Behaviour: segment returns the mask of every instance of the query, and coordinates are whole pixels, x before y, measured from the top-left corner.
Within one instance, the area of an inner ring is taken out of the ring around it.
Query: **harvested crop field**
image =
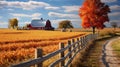
[[[12,30],[4,29],[0,29],[0,67],[4,66],[4,67],[9,65],[13,63],[19,63],[17,62],[23,61],[34,58],[34,54],[35,48],[42,48],[44,52],[44,55],[52,52],[58,49],[58,44],[61,42],[67,43],[67,40],[74,38],[80,37],[81,36],[86,35],[89,33],[81,32],[68,32],[52,31],[36,30]]]

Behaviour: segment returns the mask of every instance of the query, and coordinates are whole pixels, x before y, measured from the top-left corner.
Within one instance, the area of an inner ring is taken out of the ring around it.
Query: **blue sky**
[[[70,20],[72,22],[73,26],[77,28],[81,27],[81,20],[78,15],[78,11],[84,0],[0,0],[0,28],[6,28],[8,27],[8,23],[9,19],[13,18],[17,18],[19,21],[19,26],[23,26],[27,23],[30,23],[32,19],[40,19],[41,17],[47,20],[48,18],[51,22],[53,27],[58,27],[58,23],[63,20]],[[120,0],[102,0],[102,2],[104,2],[109,5],[112,12],[110,13],[109,14],[110,22],[116,22],[120,24]],[[108,26],[110,26],[110,23],[104,23]]]

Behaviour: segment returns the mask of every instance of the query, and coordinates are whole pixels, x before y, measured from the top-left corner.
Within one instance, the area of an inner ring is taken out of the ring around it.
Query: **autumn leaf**
[[[104,28],[104,23],[109,21],[108,13],[110,12],[110,9],[108,5],[105,5],[105,3],[103,3],[99,0],[85,0],[82,5],[80,9],[79,10],[79,15],[82,21],[82,24],[81,24],[83,28],[87,28],[94,27],[100,29]]]

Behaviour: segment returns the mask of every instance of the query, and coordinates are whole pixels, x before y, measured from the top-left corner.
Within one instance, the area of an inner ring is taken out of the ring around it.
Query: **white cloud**
[[[15,17],[13,17],[18,19],[16,20],[20,20],[20,17]]]
[[[21,14],[13,13],[9,13],[12,15],[16,17],[30,17],[30,15],[25,14]]]
[[[9,8],[8,10],[10,11],[14,11],[14,9]]]
[[[0,28],[7,28],[8,24],[7,22],[0,22]]]
[[[119,21],[120,23],[120,20],[112,20],[109,22],[115,22],[119,23],[120,25]]]
[[[120,19],[118,20],[112,20],[109,22],[116,22],[119,27],[120,25]]]
[[[48,0],[51,1],[62,1],[60,0]]]
[[[1,1],[7,1],[5,0],[0,0]]]
[[[30,24],[32,22],[23,22],[26,24]]]
[[[43,14],[39,13],[35,13],[30,16],[33,18],[41,18],[39,17]]]
[[[2,18],[0,15],[0,20]]]
[[[72,19],[68,18],[70,19],[60,19],[50,20],[52,24],[52,26],[53,24],[55,28],[57,28],[60,21],[66,20],[70,20],[73,26],[77,28],[78,27],[80,27],[81,20],[79,19]]]
[[[65,14],[54,12],[49,12],[48,15],[50,16],[62,18],[79,18],[79,16],[75,14]]]
[[[60,9],[60,7],[48,6],[50,7],[45,7],[45,9],[50,10],[55,10]]]
[[[50,6],[50,4],[43,2],[31,1],[25,2],[13,1],[9,2],[11,1],[7,2],[9,1],[0,1],[0,8],[6,7],[10,7],[21,8],[25,10],[29,10],[34,9],[40,7],[46,7]]]
[[[107,14],[112,17],[113,16],[120,16],[120,12],[115,12]]]
[[[120,6],[118,5],[114,5],[109,7],[111,8],[109,9],[114,10],[120,10]]]
[[[10,13],[12,16],[17,17],[22,17],[33,18],[31,19],[36,18],[41,18],[39,17],[43,14],[39,13],[27,14],[22,14],[18,13],[20,14],[16,13]]]
[[[9,24],[6,22],[0,22],[0,25],[5,24]]]
[[[80,6],[62,6],[62,8],[66,9],[63,11],[68,12],[77,12],[79,10]]]
[[[82,21],[79,19],[59,19],[55,20],[51,20],[54,24],[59,23],[61,21],[66,20],[70,20],[71,22],[75,22],[76,24],[76,22],[80,23]]]
[[[111,3],[112,2],[117,2],[117,0],[101,0],[101,2]]]

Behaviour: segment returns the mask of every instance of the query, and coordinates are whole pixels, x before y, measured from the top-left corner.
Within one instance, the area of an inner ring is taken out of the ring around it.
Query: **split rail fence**
[[[95,40],[97,38],[97,34],[88,34],[90,35],[82,36],[76,39],[68,40],[67,46],[66,47],[64,43],[60,43],[59,46],[59,50],[53,52],[47,55],[43,56],[43,52],[41,48],[40,50],[39,48],[35,50],[35,59],[20,63],[20,64],[13,65],[10,67],[29,67],[35,65],[35,67],[43,67],[43,62],[49,59],[50,58],[55,57],[53,56],[59,55],[59,59],[54,61],[54,62],[49,65],[49,67],[55,67],[58,63],[59,65],[59,67],[68,67],[78,52],[79,52],[87,46],[88,42]],[[66,54],[65,51],[67,50],[68,50]],[[66,61],[66,60],[68,57],[69,59]]]

